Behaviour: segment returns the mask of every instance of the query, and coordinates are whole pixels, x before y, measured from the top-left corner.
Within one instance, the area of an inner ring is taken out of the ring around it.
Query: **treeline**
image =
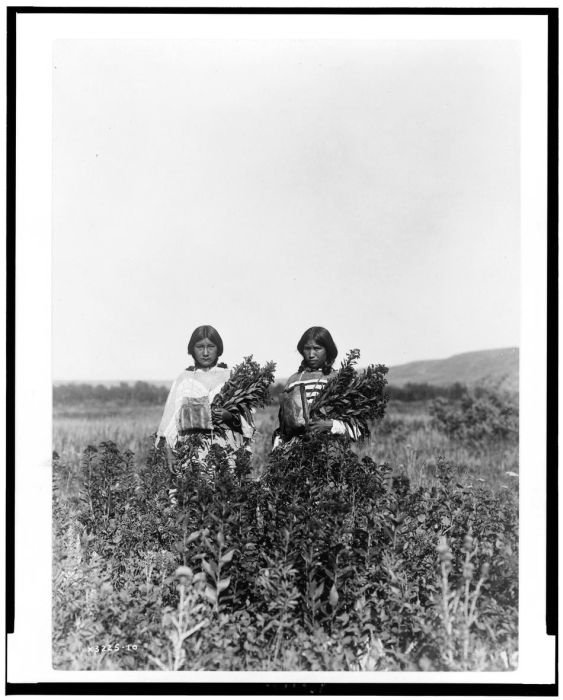
[[[401,387],[391,385],[387,387],[387,391],[391,400],[410,402],[419,401],[430,400],[438,398],[444,398],[454,400],[460,399],[467,394],[467,386],[461,383],[457,382],[452,384],[444,386],[439,386],[426,383],[407,383]]]
[[[143,381],[138,381],[133,383],[121,382],[113,386],[97,385],[85,383],[60,385],[53,388],[53,397],[54,403],[67,405],[87,402],[98,403],[105,402],[119,404],[165,404],[169,388],[165,386],[160,386]],[[422,401],[443,398],[454,400],[461,399],[467,392],[466,386],[460,383],[456,383],[446,386],[438,386],[425,383],[408,383],[401,387],[391,385],[386,388],[391,400],[407,402]],[[280,394],[283,390],[285,384],[280,382],[275,384],[270,391],[273,404],[277,403]]]
[[[113,386],[108,386],[101,384],[96,385],[87,383],[71,384],[66,384],[53,387],[53,398],[54,404],[74,404],[88,402],[104,402],[122,404],[164,404],[168,395],[169,387],[155,385],[144,381],[137,381],[133,383],[122,382]]]
[[[438,398],[444,398],[454,400],[458,400],[467,394],[467,387],[463,384],[458,382],[453,384],[445,386],[439,386],[426,383],[407,383],[402,387],[391,385],[386,387],[390,400],[410,402],[430,400]],[[273,399],[277,399],[284,388],[284,384],[278,383],[271,388],[270,392]]]

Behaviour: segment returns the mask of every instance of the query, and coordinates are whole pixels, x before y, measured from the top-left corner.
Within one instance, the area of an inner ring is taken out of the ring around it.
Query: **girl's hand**
[[[315,420],[309,423],[309,429],[314,433],[319,433],[330,432],[332,429],[333,420]]]
[[[225,409],[216,407],[212,409],[212,419],[214,424],[218,424],[222,423],[231,426],[234,422],[234,418],[232,413]]]
[[[237,413],[233,413],[223,408],[216,407],[212,409],[212,420],[214,425],[219,426],[226,426],[231,430],[242,433],[241,418]]]
[[[222,408],[216,407],[212,409],[212,418],[214,423],[218,423],[225,422],[225,423],[231,419],[231,415],[230,412]]]

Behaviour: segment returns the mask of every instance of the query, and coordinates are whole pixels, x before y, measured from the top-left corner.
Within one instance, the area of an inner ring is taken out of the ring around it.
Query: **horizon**
[[[150,384],[163,384],[172,382],[175,378],[143,378],[139,377],[131,379],[122,379],[118,378],[110,379],[83,379],[85,378],[74,379],[54,378],[51,384],[78,384],[82,383],[89,384],[113,384],[143,382]],[[494,352],[502,352],[511,350],[515,350],[519,351],[519,346],[508,346],[499,348],[489,348],[478,350],[472,350],[437,358],[429,358],[413,360],[398,364],[391,364],[387,365],[389,371],[399,368],[418,363],[427,363],[445,361],[457,357],[467,355]],[[281,375],[276,377],[274,384],[286,380],[290,375],[285,376]],[[230,364],[228,368],[232,368],[234,364]],[[336,367],[340,362],[336,362]],[[364,365],[360,365],[360,369]]]

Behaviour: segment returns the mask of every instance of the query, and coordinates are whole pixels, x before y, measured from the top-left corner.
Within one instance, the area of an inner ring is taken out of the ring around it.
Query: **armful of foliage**
[[[212,403],[212,408],[221,408],[232,414],[234,422],[240,424],[241,418],[252,424],[252,413],[253,409],[267,405],[269,401],[269,387],[274,380],[275,362],[268,362],[262,367],[250,356],[244,358],[243,362],[233,368],[230,377]],[[230,427],[221,421],[216,427],[220,432]]]
[[[358,372],[354,367],[360,356],[360,350],[352,349],[347,354],[340,368],[313,401],[310,408],[310,416],[312,420],[327,419],[340,420],[351,427],[356,428],[362,437],[369,436],[369,422],[384,416],[388,398],[384,391],[387,381],[385,376],[388,371],[387,367],[383,365],[369,365],[365,370]]]

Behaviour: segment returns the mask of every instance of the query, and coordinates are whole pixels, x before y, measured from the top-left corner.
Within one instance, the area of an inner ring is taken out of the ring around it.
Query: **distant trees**
[[[408,402],[430,400],[438,398],[443,398],[453,400],[461,399],[467,392],[467,387],[461,383],[457,382],[450,385],[444,386],[433,385],[426,383],[407,383],[402,387],[390,385],[387,388],[390,400],[403,401]]]
[[[163,404],[166,400],[169,388],[164,386],[160,386],[144,381],[137,381],[133,383],[121,382],[113,386],[108,386],[101,384],[82,383],[58,385],[53,388],[53,400],[55,404],[76,404],[86,402],[126,404]],[[447,386],[438,386],[425,383],[408,383],[401,387],[392,385],[387,387],[390,400],[408,402],[433,400],[440,398],[452,400],[459,400],[467,394],[467,387],[463,384],[457,382]],[[270,388],[271,403],[277,404],[279,397],[285,386],[283,382],[278,382]]]
[[[391,400],[409,402],[431,400],[438,398],[444,398],[452,400],[457,400],[462,398],[467,392],[467,387],[461,383],[457,382],[450,385],[444,386],[433,385],[426,383],[407,383],[403,386],[398,386],[390,385],[385,388]],[[284,389],[285,383],[279,382],[271,387],[270,392],[273,402],[277,401],[279,396]]]
[[[145,404],[163,404],[166,400],[169,391],[167,387],[160,386],[143,381],[137,381],[133,383],[121,382],[115,386],[97,385],[85,383],[71,384],[66,384],[53,387],[53,404],[74,404],[88,402],[92,402],[126,404],[130,403]]]

